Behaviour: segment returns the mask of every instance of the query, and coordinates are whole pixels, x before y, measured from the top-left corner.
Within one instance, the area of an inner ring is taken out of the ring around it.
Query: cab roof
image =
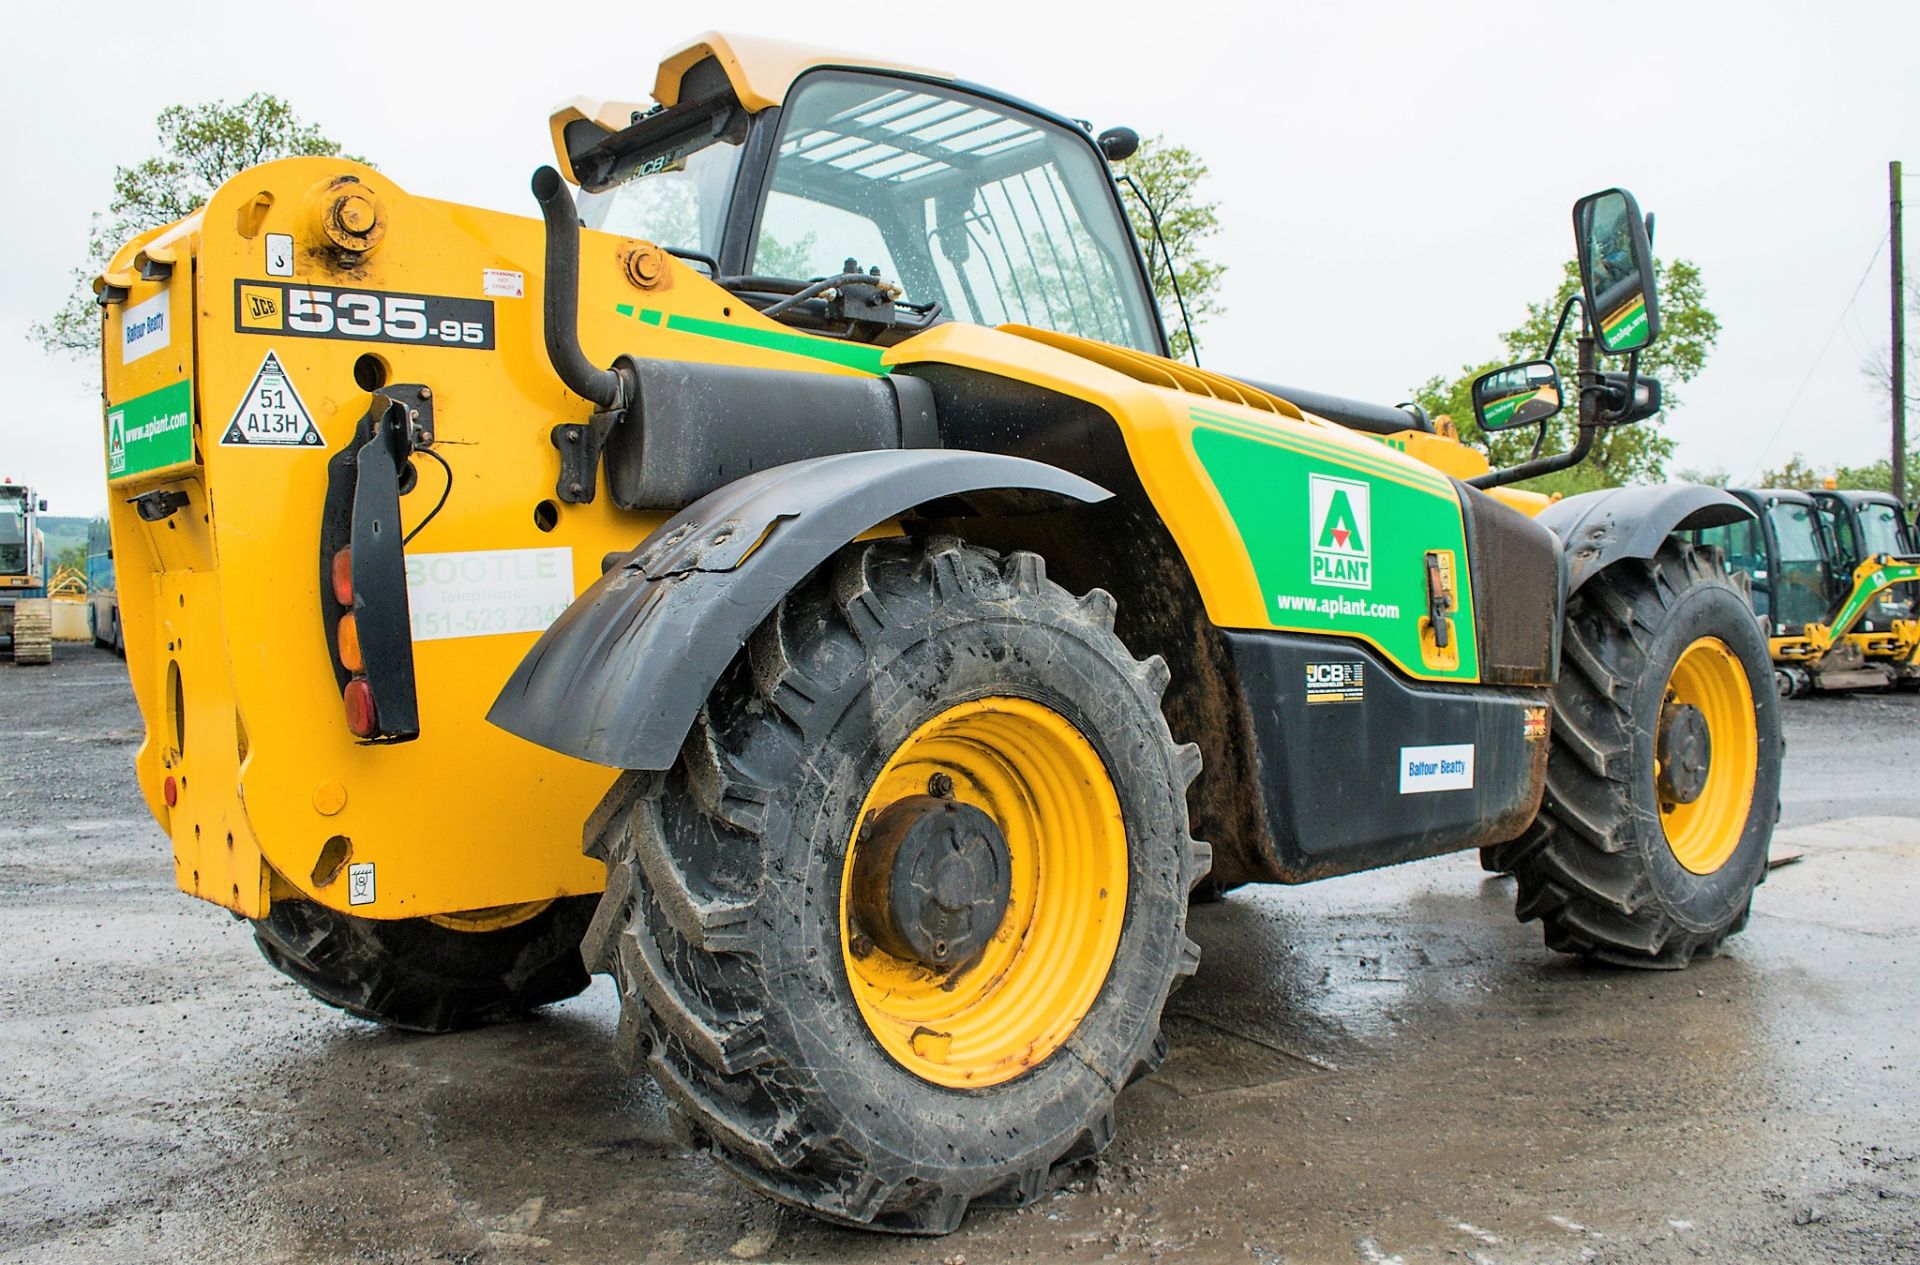
[[[1873,489],[1840,489],[1824,488],[1816,490],[1823,494],[1837,497],[1856,505],[1863,504],[1881,504],[1899,506],[1900,502],[1889,492]]]
[[[710,59],[717,63],[742,108],[752,114],[781,104],[792,83],[808,70],[823,66],[889,70],[929,78],[953,81],[952,73],[804,44],[756,36],[707,31],[673,49],[660,63],[652,90],[653,102],[668,109],[681,103],[684,80],[693,68]],[[576,97],[557,108],[550,116],[550,129],[561,171],[573,179],[566,134],[569,124],[588,122],[611,134],[623,130],[654,108],[651,103]]]

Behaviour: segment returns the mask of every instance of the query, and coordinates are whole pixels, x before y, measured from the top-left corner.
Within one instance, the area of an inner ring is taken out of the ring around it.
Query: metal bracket
[[[626,418],[625,409],[594,413],[587,423],[570,422],[554,426],[550,432],[550,439],[559,455],[560,471],[556,486],[556,495],[560,501],[570,504],[590,504],[596,496],[600,458],[612,429]]]
[[[167,489],[146,492],[129,499],[141,519],[147,522],[161,522],[189,504],[189,497],[183,492]]]
[[[362,422],[362,437],[371,437],[374,423],[381,420],[391,427],[400,443],[399,458],[403,460],[418,448],[431,446],[434,439],[434,408],[431,388],[422,384],[393,384],[373,391],[374,404]]]

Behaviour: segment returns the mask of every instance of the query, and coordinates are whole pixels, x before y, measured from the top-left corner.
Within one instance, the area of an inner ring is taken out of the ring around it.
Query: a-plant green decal
[[[1862,584],[1857,584],[1847,600],[1835,614],[1831,627],[1837,637],[1849,632],[1871,603],[1886,589],[1895,585],[1910,584],[1920,585],[1920,565],[1887,562],[1870,573]]]
[[[876,346],[821,337],[803,333],[734,324],[652,309],[637,308],[631,304],[617,304],[615,310],[619,315],[636,319],[643,323],[679,332],[723,340],[834,363],[877,375],[885,374],[888,368],[882,363],[884,349]]]
[[[1418,677],[1478,680],[1477,643],[1461,509],[1452,483],[1432,471],[1379,450],[1360,449],[1295,428],[1273,427],[1195,408],[1194,451],[1232,516],[1261,586],[1270,619],[1280,628],[1359,638],[1372,643],[1403,671]],[[1455,559],[1457,609],[1452,614],[1458,666],[1436,668],[1423,663],[1418,620],[1428,612],[1428,550],[1451,550]]]
[[[184,380],[109,407],[106,416],[109,479],[120,479],[192,460],[191,381]]]

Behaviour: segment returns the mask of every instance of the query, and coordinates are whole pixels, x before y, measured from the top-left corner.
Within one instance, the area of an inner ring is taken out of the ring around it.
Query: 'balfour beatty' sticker
[[[1400,794],[1411,794],[1470,789],[1474,786],[1474,764],[1475,748],[1473,743],[1400,748]]]
[[[224,446],[320,448],[323,444],[322,438],[290,378],[274,352],[269,350],[220,442]]]
[[[164,291],[126,309],[121,319],[122,364],[127,365],[149,354],[166,348],[170,342],[169,317],[170,292]]]

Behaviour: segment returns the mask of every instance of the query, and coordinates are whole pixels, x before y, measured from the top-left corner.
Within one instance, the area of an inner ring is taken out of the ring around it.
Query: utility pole
[[[1906,496],[1906,461],[1905,302],[1902,231],[1902,164],[1898,160],[1890,162],[1891,307],[1892,485],[1893,495],[1904,503]]]

